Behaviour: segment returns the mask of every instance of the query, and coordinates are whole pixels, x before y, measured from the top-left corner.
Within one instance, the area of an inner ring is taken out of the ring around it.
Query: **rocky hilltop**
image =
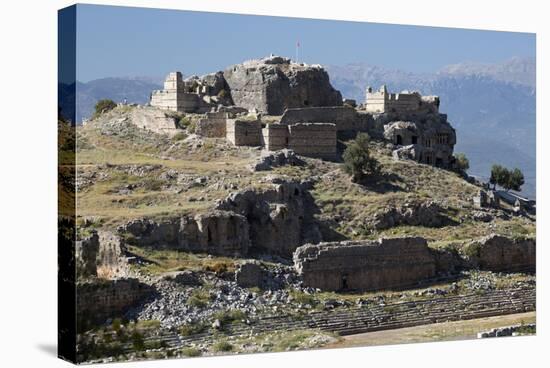
[[[340,339],[339,335],[431,323],[431,312],[446,320],[534,311],[535,213],[532,203],[499,203],[494,193],[456,168],[453,153],[456,136],[445,114],[439,112],[439,98],[406,92],[390,94],[384,86],[377,91],[368,88],[365,103],[344,102],[322,68],[293,64],[288,59],[273,57],[230,68],[226,72],[183,80],[181,73],[171,73],[162,91],[156,93],[161,106],[121,105],[102,111],[62,142],[77,142],[77,176],[64,178],[63,196],[78,196],[76,259],[79,270],[79,361],[88,361],[219,354],[225,352],[274,351],[324,346]],[[379,168],[357,181],[344,170],[343,153],[360,142],[366,131],[372,137],[363,141]],[[446,313],[438,313],[433,305],[445,305]],[[276,321],[277,328],[268,327],[265,321]]]
[[[335,90],[330,83],[328,73],[319,65],[312,66],[294,63],[290,59],[281,57],[270,57],[264,59],[249,61],[229,67],[222,73],[229,87],[233,100],[236,105],[271,115],[282,115],[285,109],[312,106],[338,106],[342,104],[342,97],[339,91]]]

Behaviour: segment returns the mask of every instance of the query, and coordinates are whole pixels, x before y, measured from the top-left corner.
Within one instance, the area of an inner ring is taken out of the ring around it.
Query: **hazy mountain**
[[[419,74],[364,64],[353,64],[327,67],[333,85],[342,92],[343,96],[363,102],[365,97],[365,86],[376,88],[385,83],[392,92],[407,90],[417,90],[425,95],[433,94],[441,97],[441,111],[448,114],[449,119],[457,131],[457,152],[464,152],[470,160],[470,174],[486,177],[493,162],[512,167],[521,167],[527,180],[523,193],[534,198],[535,194],[536,141],[535,94],[534,84],[535,76],[535,65],[533,59],[520,59],[516,58],[504,63],[491,65],[466,63],[452,65],[430,74]]]
[[[458,141],[456,152],[465,152],[470,160],[470,174],[486,177],[492,164],[497,163],[512,167],[521,167],[526,177],[523,194],[535,197],[535,141],[535,60],[516,58],[500,64],[485,64],[465,63],[450,65],[432,73],[419,74],[364,64],[354,64],[327,67],[333,85],[342,92],[343,96],[363,102],[366,85],[376,88],[385,83],[391,91],[417,90],[424,94],[434,94],[441,97],[441,111],[448,114],[449,119],[457,131]],[[99,99],[109,98],[119,103],[126,98],[129,103],[147,103],[152,90],[162,88],[162,77],[120,77],[99,79],[84,83],[77,82],[78,122],[92,115],[94,105]],[[67,92],[71,89],[60,85],[60,95],[65,95],[62,111],[69,115],[73,99]]]
[[[89,118],[93,113],[94,107],[97,101],[101,99],[111,99],[116,102],[122,102],[125,98],[128,103],[135,103],[144,104],[148,102],[152,90],[162,88],[161,78],[149,77],[117,77],[115,78],[104,78],[90,81],[86,83],[77,82],[76,86],[77,102],[78,105],[76,117],[76,121],[80,122],[84,119]],[[71,100],[70,97],[61,109],[69,114],[71,107]],[[61,86],[59,90],[66,89],[66,86]]]
[[[488,76],[500,81],[516,83],[535,88],[536,82],[536,62],[535,58],[513,58],[505,62],[497,64],[471,63],[463,63],[448,65],[440,70],[440,74],[457,75],[473,75]]]

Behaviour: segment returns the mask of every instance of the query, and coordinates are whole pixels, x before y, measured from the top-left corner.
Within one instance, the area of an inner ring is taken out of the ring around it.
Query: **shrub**
[[[465,154],[463,153],[456,153],[454,156],[457,170],[462,173],[466,172],[469,168],[469,161]]]
[[[182,351],[183,355],[187,356],[188,357],[196,357],[201,355],[202,354],[200,350],[195,348],[184,348]]]
[[[233,345],[226,341],[219,341],[213,345],[213,350],[217,352],[228,352],[233,350]]]
[[[351,175],[354,182],[361,182],[367,174],[377,174],[381,171],[381,166],[377,160],[370,155],[369,146],[370,137],[365,133],[359,133],[354,141],[348,145],[343,154],[344,164],[344,170],[347,174]]]
[[[240,321],[246,319],[246,314],[242,311],[238,309],[233,309],[235,310],[220,311],[214,314],[213,317],[215,319],[219,319],[222,324],[227,323],[238,321]]]
[[[113,100],[109,99],[101,99],[96,103],[95,107],[94,118],[115,108],[117,105]]]
[[[195,290],[191,295],[187,301],[188,305],[196,307],[201,308],[205,307],[211,299],[210,293],[208,291],[204,290]]]
[[[134,330],[131,337],[132,339],[132,345],[135,351],[141,351],[145,349],[145,345],[143,337],[141,333],[140,333],[136,330]]]
[[[290,295],[295,302],[302,304],[306,304],[315,305],[316,303],[315,297],[311,295],[300,291],[294,290],[290,290]]]
[[[185,139],[187,136],[188,135],[184,132],[178,132],[172,137],[172,141],[175,142]]]
[[[179,329],[179,333],[183,336],[188,336],[196,334],[198,334],[207,330],[207,325],[199,322],[199,323],[190,324],[182,325]]]

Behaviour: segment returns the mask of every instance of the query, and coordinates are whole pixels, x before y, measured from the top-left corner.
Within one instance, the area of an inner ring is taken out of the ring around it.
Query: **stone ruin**
[[[372,87],[367,87],[366,94],[365,108],[367,112],[374,113],[417,113],[421,114],[438,113],[440,102],[439,97],[435,96],[421,96],[419,92],[412,92],[404,91],[400,93],[389,93],[386,86],[382,85],[378,91],[373,91]]]
[[[366,132],[376,139],[385,139],[393,145],[393,155],[395,159],[407,159],[444,168],[452,168],[454,164],[453,152],[457,134],[448,121],[446,114],[439,113],[439,98],[435,96],[423,96],[418,92],[389,93],[385,85],[377,91],[367,87],[365,103],[359,106],[353,101],[343,99],[341,93],[331,86],[327,72],[320,66],[294,63],[290,59],[273,55],[266,58],[248,61],[230,67],[223,71],[200,77],[194,76],[184,80],[180,72],[170,73],[165,81],[164,90],[152,92],[151,105],[164,109],[186,113],[205,113],[204,117],[197,122],[196,133],[206,137],[225,138],[236,146],[259,146],[271,151],[290,149],[300,155],[329,159],[335,158],[337,151],[337,134],[353,136],[356,132]],[[266,122],[261,119],[263,114],[275,117]]]
[[[439,275],[448,275],[463,269],[476,269],[497,272],[533,272],[536,268],[536,240],[529,238],[521,238],[515,239],[493,234],[464,244],[460,252],[452,252],[445,249],[430,249],[425,238],[415,237],[393,238],[380,239],[376,241],[358,241],[324,242],[304,245],[296,249],[293,256],[295,270],[301,275],[306,286],[333,291],[399,289],[415,286]]]
[[[434,277],[436,273],[436,262],[424,238],[398,238],[396,239],[383,239],[376,241],[351,241],[322,243],[315,245],[309,244],[298,248],[294,254],[294,261],[297,272],[302,275],[305,285],[326,290],[336,291],[349,290],[374,290],[400,288],[412,286],[425,279]]]

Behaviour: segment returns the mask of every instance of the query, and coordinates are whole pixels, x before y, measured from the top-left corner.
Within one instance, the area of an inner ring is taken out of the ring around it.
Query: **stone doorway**
[[[403,139],[401,135],[396,135],[396,144],[399,145],[403,145]]]

